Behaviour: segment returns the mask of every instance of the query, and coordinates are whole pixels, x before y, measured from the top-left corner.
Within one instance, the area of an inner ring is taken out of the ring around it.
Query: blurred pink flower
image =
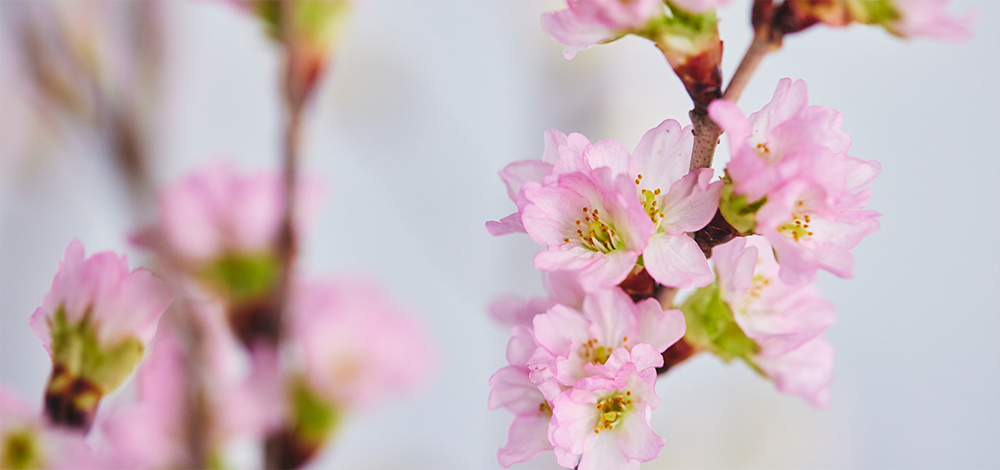
[[[973,35],[970,25],[976,20],[976,12],[968,11],[959,18],[952,17],[945,11],[950,0],[894,0],[893,5],[899,12],[901,17],[887,26],[891,31],[904,37],[925,36],[955,42],[960,42],[970,39]]]
[[[241,175],[230,161],[219,160],[196,170],[162,190],[158,199],[160,219],[158,224],[137,237],[138,243],[171,250],[171,254],[193,261],[213,260],[225,254],[257,254],[271,250],[280,229],[283,207],[283,185],[280,173],[258,172],[247,175]],[[296,228],[300,233],[307,228],[316,211],[323,192],[321,184],[314,180],[304,180],[297,193]],[[160,235],[167,246],[159,247],[151,235]]]
[[[25,468],[58,470],[107,468],[108,462],[101,461],[88,447],[83,433],[49,425],[40,412],[40,407],[27,405],[15,394],[0,385],[0,468],[9,469]]]
[[[52,328],[62,324],[73,326],[86,322],[96,336],[98,347],[111,347],[124,340],[133,338],[144,344],[148,343],[155,333],[159,319],[171,302],[172,296],[166,283],[145,269],[139,268],[129,271],[127,259],[109,251],[97,253],[86,258],[82,243],[74,238],[67,247],[49,291],[43,299],[42,304],[32,315],[30,321],[31,328],[48,352],[53,357],[53,344]]]
[[[301,346],[305,363],[307,381],[314,391],[334,405],[346,407],[359,407],[379,403],[388,396],[413,391],[429,382],[437,366],[437,352],[428,334],[416,318],[388,301],[383,293],[371,283],[354,280],[333,282],[325,281],[300,284],[294,291],[289,309],[289,342]]]
[[[822,334],[793,350],[776,355],[768,355],[766,348],[762,350],[761,355],[757,360],[757,364],[774,380],[776,388],[781,392],[800,396],[806,399],[815,407],[824,408],[828,405],[830,398],[829,387],[833,380],[833,364],[835,352]]]
[[[642,30],[652,19],[663,15],[664,7],[662,0],[634,0],[630,1],[612,0],[568,0],[566,10],[544,14],[542,19],[545,30],[555,41],[565,46],[563,53],[566,59],[572,59],[578,51],[589,48],[597,44],[612,41],[633,30]]]

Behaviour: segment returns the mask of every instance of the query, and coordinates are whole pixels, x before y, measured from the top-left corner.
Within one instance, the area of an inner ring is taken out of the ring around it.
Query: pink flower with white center
[[[528,363],[528,367],[533,371],[532,379],[537,385],[541,380],[551,376],[564,385],[571,386],[582,378],[601,373],[603,365],[607,362],[613,351],[619,348],[630,349],[644,343],[660,354],[681,338],[685,331],[684,315],[678,310],[663,310],[658,301],[652,297],[635,304],[619,287],[589,294],[584,300],[583,314],[566,306],[556,305],[543,315],[536,316],[534,320],[534,336],[541,348],[535,351]]]
[[[39,406],[29,406],[15,394],[4,387],[0,387],[0,469],[91,469],[108,468],[109,463],[100,461],[91,451],[86,443],[84,434],[49,425],[41,415]]]
[[[785,283],[778,276],[779,268],[770,245],[763,237],[752,236],[738,238],[712,249],[722,296],[732,309],[735,320],[745,334],[761,347],[760,357],[772,357],[782,355],[817,337],[836,320],[833,305],[822,297],[818,289],[811,284],[793,286]]]
[[[305,365],[306,380],[314,392],[338,407],[360,407],[380,402],[387,396],[412,391],[428,382],[435,368],[437,354],[429,336],[413,316],[388,301],[378,288],[370,283],[355,281],[301,283],[294,291],[288,314],[290,341],[301,346]]]
[[[109,251],[97,253],[86,258],[83,244],[75,238],[67,247],[49,291],[43,299],[42,304],[32,315],[30,321],[31,328],[51,356],[57,356],[51,330],[55,324],[79,325],[84,321],[96,338],[98,344],[107,347],[132,338],[143,344],[147,344],[155,333],[159,319],[171,302],[172,296],[166,283],[141,267],[130,272],[126,258]]]
[[[763,348],[756,362],[774,381],[777,389],[783,393],[801,396],[818,408],[825,408],[830,400],[829,387],[833,380],[834,351],[824,336],[820,335],[795,349],[780,354],[770,355],[767,348]]]
[[[904,37],[925,36],[955,42],[960,42],[970,39],[973,34],[970,27],[976,18],[976,14],[970,10],[959,18],[952,17],[945,11],[950,0],[896,0],[891,2],[900,17],[885,26],[893,33]]]
[[[532,239],[548,247],[540,252],[535,256],[535,267],[544,271],[562,270],[579,272],[580,285],[588,292],[615,286],[624,280],[632,270],[656,228],[635,196],[634,186],[625,175],[613,176],[609,168],[599,168],[588,173],[577,172],[558,175],[556,182],[550,186],[531,187],[525,190],[525,197],[529,202],[521,212],[525,229]]]
[[[566,59],[572,59],[578,51],[590,48],[596,44],[610,42],[630,32],[644,29],[650,21],[664,14],[664,6],[662,0],[567,0],[568,9],[544,14],[542,19],[544,28],[553,40],[565,46],[563,53]]]
[[[597,375],[581,379],[553,400],[553,413],[556,424],[551,436],[558,462],[562,466],[581,470],[638,469],[639,463],[657,458],[666,440],[654,434],[650,426],[651,413],[660,403],[655,391],[656,368],[663,364],[662,356],[651,345],[639,344],[630,350],[623,348],[615,349],[603,367],[605,375]]]
[[[193,262],[212,261],[228,254],[259,254],[271,251],[280,229],[283,212],[283,183],[280,173],[260,172],[247,175],[239,174],[231,162],[220,160],[196,170],[163,190],[158,197],[160,223],[137,237],[138,243],[169,250],[171,254]],[[300,233],[307,227],[318,205],[322,192],[321,185],[314,180],[305,180],[297,193],[296,228]]]
[[[491,391],[488,405],[490,409],[506,408],[516,415],[509,431],[507,445],[498,451],[498,461],[506,468],[513,464],[530,460],[542,452],[553,448],[548,437],[552,411],[550,404],[538,386],[529,379],[529,369],[525,366],[533,352],[537,347],[530,329],[524,326],[515,326],[512,331],[512,338],[508,344],[507,358],[510,365],[501,369],[490,378]],[[550,379],[549,387],[561,393],[561,388]]]
[[[531,326],[535,315],[543,313],[556,304],[561,304],[578,310],[582,308],[585,293],[577,281],[574,273],[565,271],[542,271],[543,281],[548,297],[534,297],[526,299],[508,295],[500,298],[491,303],[489,310],[490,316],[499,323],[512,327],[518,325]]]

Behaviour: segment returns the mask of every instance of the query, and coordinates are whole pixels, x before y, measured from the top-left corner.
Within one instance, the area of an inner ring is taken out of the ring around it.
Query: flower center
[[[582,246],[592,251],[598,251],[604,253],[608,253],[615,250],[625,248],[625,242],[616,231],[613,223],[606,222],[600,217],[599,210],[595,208],[591,212],[587,207],[583,207],[582,210],[584,217],[575,221],[577,228],[576,233],[576,237],[580,242]],[[568,243],[572,240],[568,237],[563,240]]]
[[[791,220],[777,228],[778,231],[792,238],[797,242],[804,240],[807,240],[815,234],[810,229],[811,218],[809,214],[805,214],[793,213]],[[802,205],[801,200],[798,205]]]
[[[618,392],[597,402],[596,409],[600,412],[594,431],[595,433],[599,434],[601,430],[612,430],[620,423],[624,415],[633,408],[631,396],[631,390],[624,393]]]
[[[605,364],[613,351],[618,347],[627,347],[628,336],[624,336],[621,345],[613,347],[608,347],[601,345],[597,339],[593,338],[582,344],[578,352],[581,358],[594,365],[601,365]]]
[[[766,143],[758,143],[755,150],[756,150],[758,157],[762,159],[770,165],[775,163],[777,159],[774,155],[772,155],[770,150]]]
[[[661,218],[665,217],[662,211],[662,207],[658,207],[655,199],[661,192],[661,188],[656,188],[655,190],[651,191],[647,189],[641,189],[639,194],[642,205],[645,211],[654,223],[658,224]],[[641,183],[642,175],[638,173],[635,183],[637,186]]]

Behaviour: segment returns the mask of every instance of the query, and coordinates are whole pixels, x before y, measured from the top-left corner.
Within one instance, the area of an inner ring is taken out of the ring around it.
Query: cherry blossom
[[[721,201],[722,214],[739,230],[748,230],[767,237],[774,247],[781,265],[780,276],[787,283],[803,283],[813,279],[820,268],[844,278],[852,277],[853,261],[850,251],[863,237],[878,229],[877,212],[862,210],[871,194],[871,190],[862,188],[879,173],[880,164],[847,156],[851,136],[841,131],[842,116],[835,111],[819,106],[809,106],[805,82],[781,79],[771,102],[748,119],[730,102],[718,99],[709,106],[709,114],[728,133],[732,158],[726,169],[734,199]],[[741,207],[759,205],[748,214],[756,213],[749,222],[731,218],[731,203],[740,201]]]
[[[564,467],[583,470],[600,469],[639,469],[639,463],[657,458],[666,441],[654,433],[650,426],[652,412],[660,403],[655,391],[656,368],[663,364],[662,356],[650,345],[640,344],[629,350],[625,348],[615,349],[602,367],[604,374],[587,377],[580,380],[553,400],[553,414],[556,424],[551,434],[558,463]]]
[[[289,332],[301,348],[305,364],[306,380],[312,391],[337,407],[361,407],[379,403],[388,396],[415,390],[430,380],[436,364],[436,353],[428,335],[415,318],[385,299],[385,295],[371,283],[353,280],[349,281],[315,281],[298,285],[294,291],[289,310]]]
[[[15,394],[4,387],[0,387],[0,468],[18,469],[23,468],[56,470],[67,469],[92,469],[106,468],[109,463],[101,460],[90,450],[85,441],[85,436],[81,433],[50,425],[41,415],[39,407],[28,405]]]
[[[576,53],[600,43],[612,41],[634,30],[641,30],[652,20],[663,15],[663,4],[661,0],[635,0],[631,1],[611,0],[568,0],[568,9],[544,14],[542,19],[545,30],[557,42],[565,46],[563,53],[566,59],[572,59]]]
[[[662,352],[682,337],[685,329],[683,314],[678,310],[663,310],[658,301],[652,298],[635,303],[620,289],[614,288],[590,294],[584,299],[583,314],[564,305],[556,305],[547,312],[534,318],[534,334],[537,342],[541,347],[532,355],[527,365],[533,372],[532,379],[537,384],[551,376],[564,385],[571,386],[579,379],[596,374],[614,351],[619,348],[632,348],[639,344],[646,344],[658,352]]]

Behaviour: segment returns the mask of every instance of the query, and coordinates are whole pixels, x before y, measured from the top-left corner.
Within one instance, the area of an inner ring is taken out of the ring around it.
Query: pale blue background
[[[482,224],[514,209],[495,173],[509,161],[541,156],[543,130],[581,131],[593,140],[618,139],[631,149],[642,134],[667,117],[687,122],[688,99],[655,47],[635,37],[582,52],[568,63],[540,28],[539,13],[561,7],[559,1],[371,0],[359,6],[308,120],[304,152],[306,169],[329,182],[329,199],[305,244],[304,265],[310,273],[364,273],[380,278],[395,299],[421,313],[444,353],[439,378],[429,391],[353,417],[318,467],[372,469],[379,468],[496,469],[495,452],[505,441],[510,413],[486,410],[489,376],[502,365],[508,332],[486,319],[484,306],[499,293],[540,294],[539,276],[530,263],[537,246],[524,236],[490,238]],[[819,28],[788,38],[782,51],[766,58],[739,103],[748,114],[767,102],[779,77],[805,78],[812,102],[840,110],[853,137],[852,156],[882,162],[869,208],[882,212],[882,228],[857,247],[854,281],[820,276],[822,290],[837,304],[839,318],[828,334],[838,353],[831,408],[817,412],[799,398],[782,395],[744,367],[701,356],[658,381],[661,407],[654,412],[653,427],[668,440],[661,457],[643,468],[983,468],[1000,466],[1000,153],[996,139],[1000,133],[1000,2],[959,2],[951,11],[979,10],[975,39],[960,45],[921,39],[905,42],[873,27]],[[130,223],[115,181],[92,140],[78,138],[56,155],[27,163],[22,155],[3,155],[0,219],[0,380],[27,396],[39,397],[48,371],[48,358],[26,324],[46,291],[64,247],[71,238],[80,236],[89,251],[124,249],[135,263],[142,258],[124,242]],[[222,2],[172,2],[165,11],[170,35],[168,90],[161,109],[156,168],[161,185],[217,154],[241,158],[243,168],[276,167],[279,137],[276,50],[260,36],[258,25]],[[721,12],[725,77],[730,76],[750,39],[746,1],[736,1]],[[554,459],[546,455],[519,468],[553,468]],[[721,149],[716,167],[728,159]]]

